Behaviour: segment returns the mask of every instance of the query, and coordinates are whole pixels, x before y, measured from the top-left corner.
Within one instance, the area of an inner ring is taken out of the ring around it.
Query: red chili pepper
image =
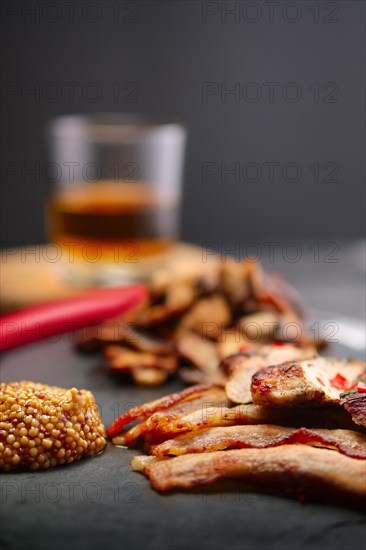
[[[344,377],[339,373],[337,373],[335,377],[329,381],[332,386],[337,389],[342,390],[343,390],[347,389],[348,386],[347,379]]]
[[[287,345],[289,345],[283,342],[276,341],[272,343],[272,346],[277,347],[282,347]]]
[[[366,393],[366,384],[361,381],[360,380],[357,384],[357,389],[359,393]]]
[[[82,293],[70,298],[46,303],[13,312],[0,317],[0,351],[7,350],[34,342],[49,338],[53,336],[72,331],[88,326],[101,323],[102,321],[116,317],[147,299],[147,290],[142,284],[116,288],[102,288]]]

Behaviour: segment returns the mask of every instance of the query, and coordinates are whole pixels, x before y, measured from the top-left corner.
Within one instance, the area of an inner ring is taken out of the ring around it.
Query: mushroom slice
[[[160,325],[168,321],[172,321],[181,315],[182,311],[178,308],[170,308],[164,304],[157,305],[151,306],[141,311],[139,315],[135,321],[135,325],[140,328],[145,329],[150,329]]]
[[[192,305],[198,294],[197,284],[195,279],[190,278],[188,279],[181,279],[176,281],[168,287],[165,302],[168,308],[178,310],[182,312],[188,309]]]
[[[135,383],[142,385],[153,386],[160,385],[165,382],[168,375],[166,371],[156,368],[136,368],[131,371],[131,375]]]
[[[187,333],[179,339],[177,343],[177,348],[179,355],[192,364],[192,368],[181,368],[179,374],[186,382],[195,383],[219,383],[225,381],[225,377],[222,371],[219,370],[219,360],[217,352],[217,344],[193,333]]]
[[[221,265],[219,273],[220,277],[220,289],[228,299],[232,307],[237,308],[239,305],[244,303],[251,295],[251,289],[248,274],[248,264],[245,262],[236,263],[233,259],[227,258]]]
[[[149,368],[160,369],[169,372],[174,372],[178,366],[178,360],[174,355],[166,356],[149,353],[145,353],[133,351],[128,348],[115,345],[117,346],[108,346],[104,351],[108,367],[114,370],[125,371],[132,371],[136,369]]]
[[[238,353],[244,350],[256,348],[259,345],[249,341],[243,334],[241,330],[236,327],[235,328],[226,330],[222,332],[217,340],[217,352],[218,356],[221,360],[227,357]]]
[[[181,319],[180,325],[183,329],[195,332],[206,337],[214,338],[231,322],[231,312],[227,302],[224,297],[218,294],[214,294],[208,297],[200,298],[186,314]]]
[[[172,343],[168,341],[160,339],[156,337],[138,330],[131,324],[118,320],[114,320],[97,326],[93,326],[76,332],[76,345],[80,350],[89,352],[101,350],[104,346],[112,344],[123,344],[136,350],[150,353],[169,354],[174,351],[174,347]]]
[[[280,319],[278,313],[271,311],[263,311],[255,313],[240,318],[238,322],[238,328],[246,338],[250,342],[256,343],[272,341],[276,339],[277,330],[280,325]]]

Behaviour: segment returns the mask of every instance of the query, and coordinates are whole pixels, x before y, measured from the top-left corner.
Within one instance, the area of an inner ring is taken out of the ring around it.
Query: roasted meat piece
[[[341,405],[351,414],[353,421],[357,424],[366,428],[366,388],[361,387],[363,391],[352,391],[341,395]]]
[[[221,369],[227,373],[228,379],[225,386],[228,397],[235,403],[248,403],[252,401],[251,390],[251,384],[253,375],[258,371],[263,369],[271,365],[276,365],[291,360],[310,358],[316,355],[316,351],[314,347],[299,348],[291,344],[283,344],[275,343],[275,344],[253,348],[249,346],[247,350],[235,355],[230,356],[223,360],[221,364]]]
[[[347,360],[317,357],[309,360],[287,362],[258,371],[252,378],[251,391],[253,402],[260,405],[277,406],[310,405],[326,403],[339,403],[341,393],[351,387],[356,379],[360,376],[365,369],[365,364],[361,361],[351,359]]]

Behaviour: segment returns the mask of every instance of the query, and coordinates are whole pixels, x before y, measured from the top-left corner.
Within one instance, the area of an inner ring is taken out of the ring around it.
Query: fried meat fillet
[[[121,434],[126,426],[136,420],[141,421],[125,432],[124,435],[132,433],[136,433],[141,430],[141,434],[145,432],[142,427],[143,422],[157,416],[157,418],[164,417],[168,419],[175,418],[179,415],[181,416],[189,412],[197,410],[201,411],[207,404],[214,405],[227,405],[228,402],[224,388],[220,385],[200,385],[192,386],[186,389],[145,404],[130,409],[126,411],[117,419],[113,423],[107,430],[107,436],[112,437]],[[136,440],[134,436],[129,439]]]
[[[153,488],[159,491],[168,491],[176,487],[189,488],[206,485],[221,479],[235,478],[255,486],[275,491],[300,493],[302,497],[327,497],[336,496],[352,500],[364,500],[366,496],[366,462],[348,457],[327,449],[319,449],[299,444],[260,449],[244,449],[184,455],[164,460],[149,461],[143,466],[138,458],[133,460],[132,467],[136,464],[148,477]]]
[[[323,429],[295,428],[266,424],[260,425],[239,425],[223,427],[216,427],[204,429],[194,432],[190,432],[151,446],[149,451],[155,456],[178,455],[193,453],[210,452],[229,449],[242,448],[264,448],[292,444],[302,444],[333,449],[353,458],[366,459],[366,435],[351,430],[335,430]]]

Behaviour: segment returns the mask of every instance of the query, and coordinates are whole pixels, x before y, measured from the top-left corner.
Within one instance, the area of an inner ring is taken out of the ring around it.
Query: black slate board
[[[297,549],[362,550],[366,548],[366,532],[363,512],[330,505],[306,504],[280,497],[251,492],[233,483],[224,483],[214,488],[160,495],[152,490],[144,476],[131,470],[130,463],[134,451],[113,447],[110,443],[102,455],[67,466],[44,472],[7,474],[1,474],[1,512],[2,520],[0,544],[2,549],[51,550],[104,548],[108,550],[118,549],[175,550],[271,549],[276,550]],[[173,381],[159,388],[143,388],[123,383],[105,371],[99,356],[83,356],[73,352],[69,336],[56,341],[31,346],[9,353],[2,358],[1,381],[28,379],[65,387],[83,387],[92,390],[99,404],[106,426],[124,408],[153,399],[181,388],[181,382]]]

